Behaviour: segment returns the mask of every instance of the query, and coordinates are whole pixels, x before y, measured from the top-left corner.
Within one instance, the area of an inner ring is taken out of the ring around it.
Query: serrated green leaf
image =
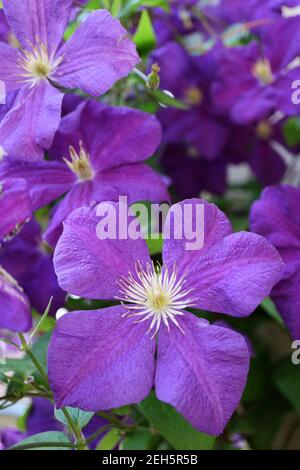
[[[215,440],[215,438],[213,437],[199,432],[190,424],[171,406],[158,400],[153,392],[148,398],[141,402],[139,406],[141,411],[153,427],[177,450],[208,450],[213,448]]]

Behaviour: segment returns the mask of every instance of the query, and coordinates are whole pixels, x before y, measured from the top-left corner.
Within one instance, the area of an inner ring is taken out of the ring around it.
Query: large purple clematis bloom
[[[69,405],[88,410],[107,409],[138,402],[147,396],[155,382],[157,398],[171,404],[200,431],[216,435],[220,434],[239,402],[246,380],[249,358],[248,348],[242,336],[231,330],[214,326],[186,311],[191,307],[240,316],[249,315],[269,292],[281,275],[282,262],[275,248],[260,236],[249,233],[233,233],[228,219],[216,206],[196,199],[186,201],[174,206],[171,212],[171,220],[174,208],[181,209],[189,203],[194,211],[197,204],[204,204],[205,242],[202,250],[186,251],[185,240],[175,239],[172,229],[170,239],[165,240],[163,252],[163,267],[153,267],[145,241],[128,239],[100,240],[95,233],[99,220],[94,209],[82,208],[77,210],[65,221],[63,234],[56,248],[54,262],[60,285],[69,292],[93,299],[121,299],[122,305],[96,311],[80,311],[65,315],[59,320],[51,341],[48,358],[49,378],[57,406]],[[155,360],[156,342],[153,337],[157,337],[157,360]],[[117,211],[121,208],[115,205]]]
[[[51,297],[53,297],[50,310],[50,314],[55,314],[58,309],[64,305],[66,294],[62,291],[58,285],[56,276],[54,270],[51,250],[42,241],[42,234],[39,224],[32,220],[24,226],[18,235],[11,240],[3,243],[0,249],[0,265],[14,277],[27,295],[33,308],[42,314],[45,310]]]
[[[1,122],[0,129],[0,140],[7,153],[16,158],[31,161],[42,159],[44,150],[50,147],[61,118],[61,105],[64,94],[57,87],[72,89],[79,88],[91,95],[102,95],[119,79],[127,75],[139,60],[134,45],[126,35],[126,29],[105,10],[96,11],[89,16],[66,43],[62,42],[65,28],[71,12],[72,0],[4,0],[3,3],[6,19],[19,44],[19,48],[0,42],[0,58],[1,62],[0,79],[5,81],[7,92],[18,91],[13,107]]]
[[[219,66],[217,78],[212,88],[215,105],[225,112],[229,111],[233,121],[238,124],[247,124],[260,121],[267,118],[276,111],[280,111],[288,116],[299,114],[299,108],[292,101],[292,83],[299,78],[300,70],[299,66],[290,67],[291,63],[296,59],[300,51],[299,43],[300,19],[297,17],[293,19],[278,21],[267,28],[261,35],[262,42],[252,41],[249,45],[227,48],[223,46],[217,46],[216,55]],[[282,44],[275,48],[276,38],[284,36],[289,48]]]
[[[285,267],[282,280],[276,285],[272,291],[272,297],[277,307],[292,335],[295,339],[299,339],[300,335],[300,302],[299,298],[300,280],[300,221],[299,204],[300,190],[296,188],[286,185],[279,185],[266,188],[262,194],[261,199],[255,202],[252,208],[251,215],[251,229],[255,232],[259,233],[265,237],[276,246],[285,263]]]
[[[66,193],[65,197],[57,206],[45,236],[50,245],[55,245],[61,233],[63,220],[76,208],[107,200],[118,200],[119,195],[127,195],[130,203],[140,200],[160,201],[169,199],[168,192],[162,178],[143,162],[156,151],[161,139],[161,126],[155,117],[137,110],[125,108],[113,108],[90,100],[78,106],[75,111],[63,118],[61,125],[56,134],[50,154],[56,161],[38,162],[34,163],[20,162],[7,158],[0,166],[0,178],[15,174],[28,180],[33,206],[36,209],[43,206]]]

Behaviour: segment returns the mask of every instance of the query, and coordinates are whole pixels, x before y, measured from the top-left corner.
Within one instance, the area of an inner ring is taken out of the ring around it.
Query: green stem
[[[110,429],[113,426],[110,424],[104,426],[99,429],[86,440],[86,444],[88,444],[95,440],[98,437],[104,432]]]
[[[30,349],[23,334],[21,333],[18,334],[22,345],[22,349],[31,360],[40,374],[44,379],[46,383],[48,383],[48,379],[47,375],[44,371],[43,368],[39,362]]]
[[[40,374],[48,385],[48,379],[47,375],[38,360],[34,355],[31,350],[23,334],[19,332],[19,336],[23,350],[31,360]],[[67,409],[64,407],[62,411],[76,439],[76,447],[81,450],[85,449],[85,441],[81,433],[81,431],[74,422],[71,417]]]

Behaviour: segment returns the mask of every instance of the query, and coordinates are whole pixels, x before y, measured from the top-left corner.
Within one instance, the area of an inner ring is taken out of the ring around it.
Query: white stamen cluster
[[[154,264],[148,264],[144,270],[139,262],[137,262],[134,275],[130,272],[127,277],[123,277],[119,283],[121,289],[119,298],[117,297],[128,311],[123,315],[140,318],[137,323],[149,320],[150,324],[147,334],[154,330],[152,338],[156,335],[162,323],[163,323],[169,332],[171,322],[184,333],[176,317],[184,315],[183,309],[194,306],[195,299],[190,296],[192,290],[187,290],[184,286],[186,279],[186,274],[178,277],[175,265],[170,273],[166,267],[154,266]]]
[[[29,51],[24,49],[20,51],[19,61],[19,65],[23,72],[20,74],[21,80],[27,83],[31,84],[32,87],[38,84],[42,80],[51,79],[53,74],[62,61],[62,57],[57,58],[55,59],[54,55],[49,56],[47,48],[44,44],[37,40],[36,45],[32,45]]]

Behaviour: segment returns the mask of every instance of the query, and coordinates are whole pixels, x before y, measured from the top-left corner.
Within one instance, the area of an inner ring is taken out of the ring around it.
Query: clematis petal
[[[187,286],[194,291],[195,304],[198,308],[210,311],[229,314],[233,316],[246,316],[253,312],[263,299],[270,294],[272,287],[282,278],[283,264],[277,251],[271,243],[256,234],[245,232],[240,232],[229,235],[217,243],[199,257],[190,268],[187,277]]]
[[[0,327],[16,332],[21,332],[28,331],[31,327],[32,321],[29,303],[21,288],[13,278],[4,270],[0,266],[0,303],[1,307],[0,318]]]
[[[147,396],[153,384],[155,342],[150,340],[146,333],[144,324],[135,324],[132,319],[123,317],[124,307],[112,307],[96,311],[84,311],[74,312],[63,316],[58,322],[49,346],[48,357],[49,383],[54,393],[55,403],[59,408],[66,405],[78,407],[83,410],[92,411],[103,409],[109,409],[133,403],[137,403]]]
[[[60,162],[32,162],[18,161],[6,157],[0,165],[0,180],[12,177],[23,178],[27,183],[33,209],[36,210],[48,204],[64,194],[72,185],[76,180],[75,175],[70,171],[66,165]]]
[[[59,159],[68,155],[70,144],[78,150],[80,141],[89,153],[94,170],[100,171],[125,164],[143,161],[153,155],[161,141],[161,126],[156,117],[142,111],[121,107],[115,108],[93,101],[88,101],[78,106],[76,110],[64,117],[54,139],[50,153],[53,158]]]
[[[53,77],[61,86],[72,89],[79,88],[88,93],[94,96],[100,95],[106,92],[117,80],[128,75],[133,68],[139,61],[135,46],[131,40],[127,37],[127,33],[118,20],[113,18],[107,10],[99,10],[89,15],[73,35],[58,52],[58,56],[64,58]]]
[[[163,259],[170,269],[175,265],[181,274],[192,265],[199,257],[203,253],[216,243],[232,233],[231,225],[225,214],[215,205],[211,204],[204,200],[193,198],[195,199],[188,199],[172,206],[165,224],[164,233]],[[190,231],[190,239],[194,233],[195,241],[197,236],[201,240],[201,231],[203,236],[203,247],[196,250],[191,250],[187,249],[188,235],[187,231]],[[176,229],[181,223],[183,236],[179,237],[179,232],[176,240]],[[202,207],[204,213],[199,212]],[[199,213],[199,217],[195,215]]]
[[[97,225],[101,218],[96,216],[97,209],[82,208],[74,211],[64,223],[64,231],[56,247],[54,255],[54,265],[60,287],[66,291],[83,297],[95,299],[114,299],[119,292],[118,282],[122,277],[135,272],[136,266],[135,262],[139,261],[143,266],[150,262],[149,254],[144,240],[121,239],[118,234],[119,224],[117,219],[116,228],[116,239],[100,239],[97,235]],[[108,203],[109,207],[115,209],[115,214],[118,219],[123,217],[120,205]],[[122,231],[124,226],[121,221]]]
[[[291,186],[286,185],[270,186],[264,190],[260,199],[254,203],[251,210],[250,219],[251,230],[267,238],[278,250],[286,264],[285,271],[285,275],[289,276],[290,271],[293,271],[294,262],[300,259],[300,218],[298,204],[300,194],[300,190]]]
[[[18,54],[18,50],[5,43],[0,42],[0,55],[1,61],[0,76],[0,80],[5,83],[6,92],[12,91],[19,90],[21,86],[20,85],[19,68],[17,64]]]
[[[172,327],[169,332],[165,328],[161,329],[159,334],[157,364],[155,381],[157,398],[172,405],[199,431],[214,435],[218,435],[222,433],[229,419],[239,403],[246,381],[249,363],[249,351],[243,336],[229,329],[210,325],[204,320],[197,318],[186,312],[184,317],[180,317],[180,325],[183,329],[184,335],[177,327]]]
[[[74,185],[66,195],[63,200],[58,203],[54,210],[53,216],[44,235],[44,239],[48,242],[50,246],[55,246],[62,232],[63,228],[62,222],[72,213],[72,211],[80,207],[86,207],[95,206],[96,202],[105,201],[112,201],[118,199],[118,194],[114,189],[107,186],[105,187],[98,187],[97,193],[95,195],[95,185],[90,181],[86,181]]]
[[[300,306],[299,292],[300,288],[300,258],[298,258],[298,262],[296,268],[291,276],[279,282],[274,288],[271,296],[279,312],[283,318],[292,336],[296,341],[300,336],[300,314],[299,316]]]
[[[103,192],[103,188],[114,190],[119,195],[126,195],[128,198],[128,205],[138,201],[149,201],[154,202],[169,201],[170,198],[163,178],[159,175],[146,164],[137,163],[135,164],[123,165],[100,172],[95,179],[94,186],[94,193],[96,192],[96,188],[101,188],[101,192]],[[99,196],[94,195],[95,200],[100,201]]]
[[[22,0],[22,3],[18,0],[3,0],[4,11],[8,22],[12,30],[22,46],[26,49],[31,45],[36,44],[37,40],[41,42],[46,46],[50,54],[55,53],[58,46],[62,39],[67,22],[68,21],[73,0]]]
[[[17,159],[29,161],[37,161],[42,159],[44,155],[44,149],[50,147],[52,140],[57,129],[61,118],[61,106],[63,94],[48,83],[48,82],[44,81],[37,86],[30,88],[26,87],[22,88],[18,94],[12,109],[6,115],[0,125],[0,139],[7,154]]]
[[[32,214],[32,208],[26,181],[23,179],[10,178],[0,183],[0,211],[1,215],[0,220],[0,240],[16,230],[21,225],[26,222],[26,220],[30,218]]]

